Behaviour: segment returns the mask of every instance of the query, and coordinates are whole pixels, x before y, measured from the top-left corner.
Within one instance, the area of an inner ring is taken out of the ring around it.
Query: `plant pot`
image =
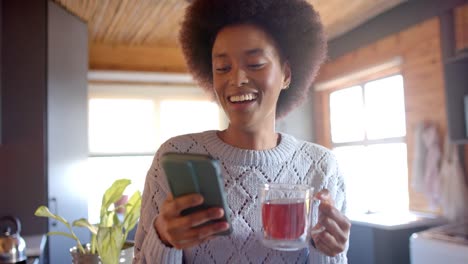
[[[83,246],[86,252],[85,254],[81,253],[76,246],[70,249],[70,253],[72,257],[72,264],[101,264],[98,254],[90,254],[91,248],[90,244],[87,244]]]
[[[72,264],[102,264],[98,255],[98,254],[85,253],[85,254],[80,253],[76,246],[69,249],[72,257]],[[134,249],[134,241],[126,241],[123,246],[121,251],[119,264],[131,264],[133,259]],[[84,247],[86,252],[90,252],[91,250],[90,244],[86,244]]]

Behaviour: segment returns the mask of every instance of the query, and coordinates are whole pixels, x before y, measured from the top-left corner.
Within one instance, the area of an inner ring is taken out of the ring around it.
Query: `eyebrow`
[[[212,57],[217,58],[226,58],[227,56],[227,54],[225,53],[220,53],[218,54],[214,54],[214,56]]]
[[[264,50],[259,48],[254,48],[256,49],[247,50],[245,53],[250,56],[253,55],[262,55],[264,54]]]
[[[265,53],[263,49],[258,48],[254,48],[246,51],[244,53],[249,56],[259,55],[263,55]],[[227,56],[227,54],[225,53],[217,53],[219,54],[214,54],[213,58],[226,58]]]

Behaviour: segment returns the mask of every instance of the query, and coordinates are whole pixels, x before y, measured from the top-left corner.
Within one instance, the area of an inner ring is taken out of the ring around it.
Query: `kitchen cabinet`
[[[444,63],[445,85],[446,102],[448,126],[449,135],[452,142],[460,144],[468,144],[468,101],[465,104],[465,100],[468,100],[468,52],[467,50],[466,52],[457,54],[458,55],[449,59]]]
[[[444,62],[443,67],[445,86],[445,90],[447,117],[447,122],[449,138],[453,143],[462,144],[468,143],[468,105],[465,105],[465,96],[468,101],[468,49],[456,50],[455,29],[455,22],[454,11],[450,10],[440,16],[441,34],[441,41],[442,57]]]
[[[0,196],[0,214],[5,215],[15,215],[21,219],[24,235],[32,235],[43,234],[49,231],[66,231],[64,226],[48,219],[35,217],[33,213],[39,205],[49,205],[52,212],[57,212],[69,220],[87,217],[87,200],[80,194],[79,183],[84,181],[85,174],[81,174],[79,168],[87,160],[87,101],[88,41],[86,24],[51,1],[3,0],[1,4],[1,69],[3,140],[0,150],[0,173],[2,181]],[[72,263],[68,251],[75,242],[68,238],[52,235],[48,240],[50,263]],[[83,229],[76,232],[83,241],[89,241],[89,233]]]
[[[396,217],[391,215],[377,214],[362,215],[358,217],[354,216],[350,217],[352,224],[350,234],[348,254],[348,264],[410,264],[410,251],[409,242],[412,234],[445,223],[443,219],[431,217],[423,217],[409,213]]]

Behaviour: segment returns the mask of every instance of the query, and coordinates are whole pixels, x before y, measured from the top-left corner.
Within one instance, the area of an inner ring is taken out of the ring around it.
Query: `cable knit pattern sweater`
[[[307,184],[314,187],[314,193],[325,188],[329,190],[335,202],[335,206],[344,213],[346,208],[343,178],[338,168],[336,160],[332,153],[324,147],[296,139],[288,134],[280,134],[280,143],[273,149],[260,151],[240,149],[224,143],[217,135],[217,131],[208,131],[200,133],[179,136],[168,140],[162,145],[156,154],[152,165],[147,175],[143,196],[141,216],[135,240],[135,257],[133,263],[198,263],[202,264],[217,263],[301,263],[340,264],[347,263],[346,251],[334,257],[326,256],[312,246],[301,250],[289,252],[273,250],[262,245],[259,239],[261,220],[259,216],[258,185],[269,182],[297,184]],[[158,215],[162,203],[170,191],[163,171],[159,162],[161,155],[167,152],[198,153],[210,155],[216,159],[220,160],[225,187],[227,201],[231,218],[233,233],[228,236],[220,236],[192,248],[181,250],[169,247],[163,244],[153,226],[153,222]],[[312,223],[317,222],[317,210],[313,210]]]

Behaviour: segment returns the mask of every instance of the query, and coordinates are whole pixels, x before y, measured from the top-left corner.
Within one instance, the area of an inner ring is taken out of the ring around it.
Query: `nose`
[[[240,87],[247,84],[249,81],[246,73],[242,68],[238,67],[233,68],[230,73],[229,80],[231,86]]]

